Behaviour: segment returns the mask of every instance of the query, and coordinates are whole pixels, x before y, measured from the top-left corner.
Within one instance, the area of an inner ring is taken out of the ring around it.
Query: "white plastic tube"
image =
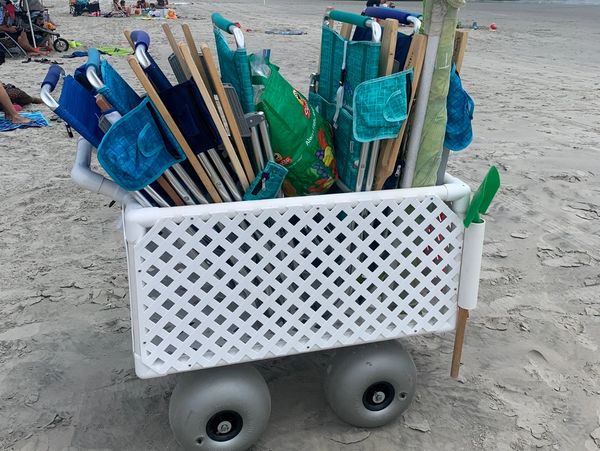
[[[194,216],[206,217],[215,214],[224,213],[253,212],[257,210],[271,208],[284,210],[291,207],[303,207],[308,209],[317,206],[328,206],[337,204],[340,200],[356,202],[367,201],[382,201],[391,199],[436,196],[444,201],[456,203],[468,198],[471,189],[465,184],[453,178],[445,185],[397,190],[388,190],[311,196],[270,199],[247,202],[233,202],[165,208],[125,209],[125,224],[136,224],[147,228],[153,226],[159,219],[171,219],[177,221],[185,217]],[[136,239],[128,234],[127,240]]]
[[[464,236],[459,288],[458,299],[458,306],[464,309],[471,310],[475,308],[477,304],[479,283],[481,267],[485,227],[485,221],[478,223],[472,223],[469,227],[465,229]]]
[[[71,177],[76,184],[92,192],[104,195],[115,201],[124,205],[133,201],[128,192],[124,190],[115,183],[90,169],[92,149],[91,144],[81,137],[78,142],[76,157],[74,165],[71,172]]]

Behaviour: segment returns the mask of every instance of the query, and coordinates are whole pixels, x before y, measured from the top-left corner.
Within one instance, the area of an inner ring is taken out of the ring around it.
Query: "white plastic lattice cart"
[[[336,413],[352,424],[372,427],[389,421],[410,404],[416,375],[411,358],[393,340],[412,335],[452,331],[455,327],[458,307],[475,308],[484,225],[464,229],[462,219],[470,198],[470,187],[448,175],[445,185],[422,188],[341,194],[167,208],[143,208],[106,178],[92,185],[79,175],[77,182],[122,202],[129,275],[133,344],[137,376],[146,378],[201,369],[181,381],[174,392],[170,413],[172,429],[183,445],[228,437],[237,430],[234,439],[248,440],[246,425],[262,431],[270,410],[270,399],[263,379],[251,366],[235,364],[328,349],[350,347],[335,358],[329,371],[326,396]],[[81,139],[74,173],[89,170],[91,147]],[[222,405],[220,412],[204,419],[199,405]],[[189,431],[189,421],[207,425],[205,431]],[[358,409],[352,405],[353,395],[363,400]],[[376,369],[364,370],[364,358]],[[375,342],[387,342],[379,345],[357,346]]]

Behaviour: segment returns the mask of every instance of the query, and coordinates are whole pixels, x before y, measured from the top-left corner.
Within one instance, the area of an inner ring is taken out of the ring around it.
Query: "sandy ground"
[[[600,269],[598,263],[600,243],[600,125],[600,93],[597,8],[508,3],[469,4],[461,14],[462,23],[498,24],[498,32],[472,31],[462,76],[476,101],[475,140],[471,148],[450,161],[452,172],[475,186],[491,163],[499,166],[504,185],[489,215],[479,305],[469,324],[460,381],[448,377],[453,336],[420,337],[406,341],[419,371],[418,395],[410,410],[399,421],[374,431],[345,426],[325,405],[321,384],[326,355],[309,355],[261,363],[272,393],[273,409],[270,426],[254,450],[398,450],[531,449],[600,450]],[[175,377],[141,381],[133,373],[125,260],[119,227],[119,208],[74,186],[68,177],[76,144],[56,122],[50,128],[3,133],[0,137],[0,263],[0,449],[19,450],[178,450],[169,429],[166,411]],[[274,60],[294,85],[306,91],[308,75],[316,66],[319,44],[319,22],[326,2],[261,2],[243,1],[178,5],[178,14],[191,25],[197,39],[213,43],[208,13],[219,10],[253,31],[246,34],[250,48],[272,47]],[[51,11],[63,36],[90,45],[127,46],[120,30],[142,27],[152,34],[154,54],[164,63],[169,50],[160,32],[161,22],[135,19],[71,18],[62,2],[53,1]],[[48,66],[14,60],[0,67],[0,78],[35,93]],[[286,26],[308,32],[302,36],[268,36],[263,31]],[[359,11],[362,2],[331,2],[341,8]],[[122,73],[131,74],[123,58],[109,59]],[[82,60],[60,60],[71,72]]]

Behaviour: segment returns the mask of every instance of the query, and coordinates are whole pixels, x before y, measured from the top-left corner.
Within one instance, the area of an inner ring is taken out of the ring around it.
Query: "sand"
[[[528,450],[533,449],[600,450],[600,226],[600,129],[598,123],[600,96],[597,7],[505,3],[469,4],[461,13],[462,23],[499,24],[497,33],[482,29],[471,33],[463,71],[464,84],[476,100],[475,139],[470,149],[450,159],[450,172],[475,186],[491,163],[499,167],[504,185],[489,214],[479,304],[469,323],[459,382],[448,377],[453,335],[419,337],[405,340],[419,370],[418,393],[410,411],[390,425],[369,431],[344,425],[326,406],[320,385],[328,354],[308,355],[260,363],[272,393],[273,409],[270,426],[253,450]],[[120,208],[76,187],[68,178],[76,145],[54,121],[52,127],[0,134],[0,289],[0,450],[177,450],[167,421],[168,401],[176,377],[141,381],[133,374],[125,258],[119,226]],[[208,13],[219,10],[243,24],[250,49],[272,48],[274,60],[293,84],[306,92],[308,75],[316,68],[319,44],[319,24],[326,2],[241,2],[205,2],[178,6],[179,22],[188,21],[197,39],[213,43]],[[161,21],[69,17],[64,1],[49,0],[51,14],[64,37],[90,45],[127,46],[120,30],[142,27],[151,33],[154,54],[163,65],[169,52],[160,30]],[[13,60],[0,67],[0,78],[35,93],[48,66]],[[269,28],[296,28],[308,33],[301,36],[265,35]],[[124,58],[109,58],[112,64],[133,80]],[[360,10],[362,2],[331,2],[341,9]],[[63,59],[54,54],[69,72],[84,61]]]

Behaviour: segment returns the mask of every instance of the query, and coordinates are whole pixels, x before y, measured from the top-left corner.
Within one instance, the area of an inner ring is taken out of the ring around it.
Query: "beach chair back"
[[[389,8],[369,7],[364,10],[363,15],[381,20],[390,19],[397,20],[400,24],[413,26],[413,33],[417,33],[421,26],[420,14]],[[406,34],[398,31],[394,54],[394,58],[397,63],[397,67],[401,68],[405,67],[405,63],[409,52],[413,34]],[[372,39],[372,34],[370,28],[356,27],[352,39],[354,41],[368,41]]]
[[[243,34],[236,24],[226,19],[218,13],[214,13],[211,17],[214,27],[214,32],[217,52],[221,74],[222,82],[232,84],[236,90],[245,113],[256,111],[254,101],[250,67],[248,54],[246,49]],[[236,43],[236,51],[231,50],[226,40],[221,32],[221,30],[233,35]]]
[[[55,113],[75,130],[94,147],[98,147],[104,135],[104,134],[97,124],[102,113],[96,103],[93,93],[83,86],[70,75],[64,77],[62,90],[58,102],[51,96],[59,81],[64,72],[62,68],[58,65],[52,65],[42,83],[42,99]]]
[[[345,190],[362,191],[367,167],[367,159],[370,147],[368,143],[361,142],[354,137],[353,102],[354,92],[361,83],[378,77],[381,43],[381,28],[377,22],[369,17],[334,10],[329,12],[323,23],[319,73],[315,92],[309,92],[309,101],[334,127],[334,145],[340,186]],[[372,29],[372,41],[350,41],[352,26]],[[339,32],[330,26],[330,21],[338,21],[345,24],[343,32]]]
[[[88,82],[93,86],[97,93],[103,95],[110,104],[123,116],[141,103],[141,98],[110,64],[105,60],[101,60],[99,51],[93,47],[88,50],[88,60],[85,66],[85,69]]]

